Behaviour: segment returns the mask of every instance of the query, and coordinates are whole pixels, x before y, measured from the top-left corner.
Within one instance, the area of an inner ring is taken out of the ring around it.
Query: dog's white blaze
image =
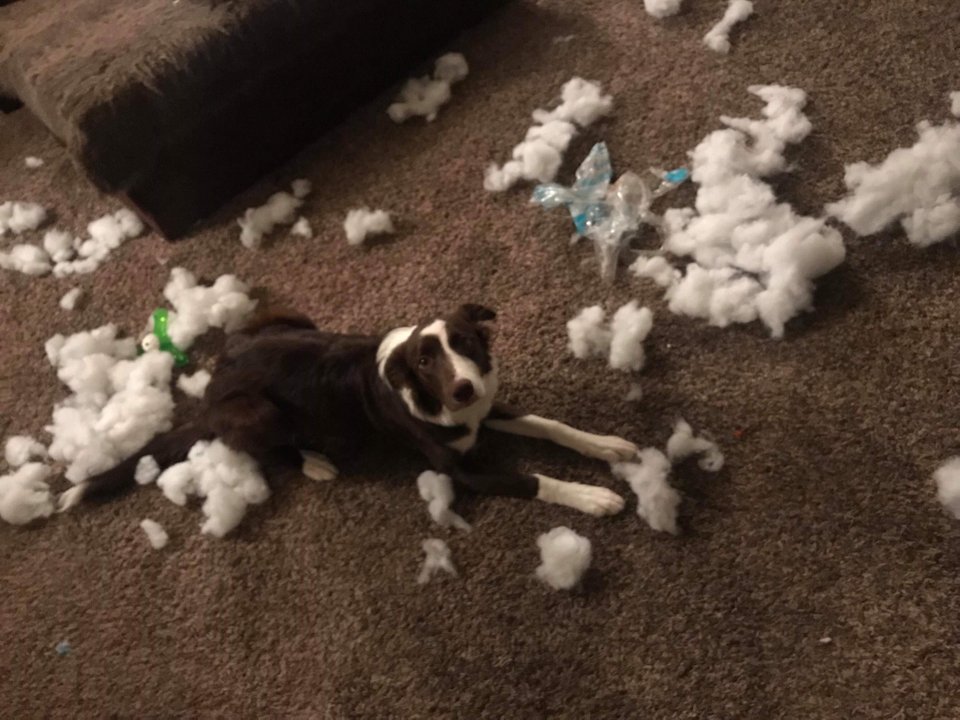
[[[385,375],[385,369],[386,363],[393,351],[409,339],[416,328],[413,326],[396,328],[386,334],[378,347],[377,354],[377,360],[379,373],[382,379],[386,380]]]
[[[421,335],[426,336],[432,335],[437,337],[454,371],[455,380],[468,380],[473,384],[477,397],[482,399],[486,394],[487,390],[483,375],[474,361],[454,351],[450,346],[446,323],[442,320],[436,320],[421,331]]]

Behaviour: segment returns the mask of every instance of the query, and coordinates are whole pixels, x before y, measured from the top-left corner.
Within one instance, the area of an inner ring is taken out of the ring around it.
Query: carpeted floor
[[[729,462],[718,477],[685,466],[675,481],[684,493],[682,536],[657,536],[636,518],[634,502],[616,519],[594,519],[560,508],[500,499],[467,500],[460,505],[476,530],[448,538],[463,577],[416,586],[420,540],[436,533],[413,486],[419,461],[370,456],[359,476],[324,485],[292,477],[223,542],[199,535],[199,513],[172,505],[153,487],[25,529],[0,524],[0,715],[6,717],[587,718],[959,718],[960,528],[936,504],[929,477],[939,460],[960,448],[956,304],[960,255],[953,243],[921,253],[898,233],[849,241],[848,263],[820,284],[816,309],[775,342],[757,325],[720,330],[668,314],[655,288],[623,276],[611,290],[601,285],[587,249],[568,246],[569,219],[526,206],[527,189],[492,197],[480,188],[484,162],[504,157],[526,128],[530,109],[547,102],[573,73],[601,80],[616,96],[616,113],[578,139],[568,156],[565,180],[593,141],[606,139],[618,170],[675,163],[726,115],[757,114],[747,84],[778,81],[807,89],[815,132],[797,151],[795,172],[777,187],[801,211],[815,213],[842,191],[843,162],[878,158],[914,137],[914,122],[947,117],[946,91],[959,88],[960,9],[953,0],[802,0],[758,3],[759,14],[736,32],[729,58],[707,52],[698,40],[726,6],[722,0],[688,0],[683,15],[657,24],[638,0],[518,2],[456,44],[473,70],[435,123],[394,126],[383,112],[389,97],[370,105],[189,239],[173,246],[151,236],[129,243],[94,275],[81,279],[89,298],[76,315],[56,307],[70,281],[0,277],[0,433],[39,432],[62,391],[41,347],[48,336],[114,321],[131,333],[141,329],[175,264],[209,278],[231,271],[335,330],[377,331],[472,299],[500,309],[499,352],[509,400],[582,427],[662,446],[676,412],[720,438]],[[114,204],[94,194],[36,122],[22,112],[0,117],[0,198],[35,200],[55,209],[57,224],[75,230]],[[586,303],[618,304],[637,297],[657,312],[641,405],[622,401],[630,381],[599,364],[574,361],[565,350],[564,322]],[[316,183],[306,213],[319,235],[313,242],[279,235],[259,253],[243,250],[233,218],[300,174]],[[595,560],[582,592],[558,595],[535,582],[536,534],[564,523],[594,540]],[[603,466],[537,443],[489,437],[485,451],[556,476],[617,486]],[[347,209],[363,203],[391,209],[401,219],[396,237],[360,250],[346,246],[340,225]],[[136,525],[150,515],[173,536],[167,550],[153,552]],[[22,168],[28,153],[47,159],[39,171]],[[64,639],[73,647],[63,658],[53,648]]]

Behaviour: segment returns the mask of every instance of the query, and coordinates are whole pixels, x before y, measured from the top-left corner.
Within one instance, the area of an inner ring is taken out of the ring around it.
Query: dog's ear
[[[472,323],[476,323],[496,320],[497,315],[496,312],[484,306],[477,304],[468,303],[461,305],[455,314]]]
[[[384,377],[391,388],[398,390],[411,384],[411,370],[402,347],[398,347],[392,352],[384,366]]]

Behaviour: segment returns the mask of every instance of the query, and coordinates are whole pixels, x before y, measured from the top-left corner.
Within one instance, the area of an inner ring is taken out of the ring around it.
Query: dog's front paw
[[[560,481],[546,476],[538,475],[539,486],[537,495],[538,499],[548,502],[567,506],[595,516],[601,516],[617,514],[624,508],[625,502],[621,496],[607,488],[579,483]]]
[[[620,462],[634,459],[639,451],[638,446],[634,443],[617,436],[594,436],[585,449],[585,454],[610,463]]]
[[[578,501],[577,509],[594,516],[600,516],[615,515],[622,511],[625,505],[624,499],[616,493],[604,487],[586,485]]]

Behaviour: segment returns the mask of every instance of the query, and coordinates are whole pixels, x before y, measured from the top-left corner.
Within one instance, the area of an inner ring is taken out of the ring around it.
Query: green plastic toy
[[[183,366],[189,364],[189,358],[186,353],[175,345],[168,334],[169,314],[167,308],[158,308],[152,313],[153,324],[152,331],[145,336],[140,342],[138,354],[142,354],[148,350],[157,349],[170,353],[174,358],[176,366]]]

